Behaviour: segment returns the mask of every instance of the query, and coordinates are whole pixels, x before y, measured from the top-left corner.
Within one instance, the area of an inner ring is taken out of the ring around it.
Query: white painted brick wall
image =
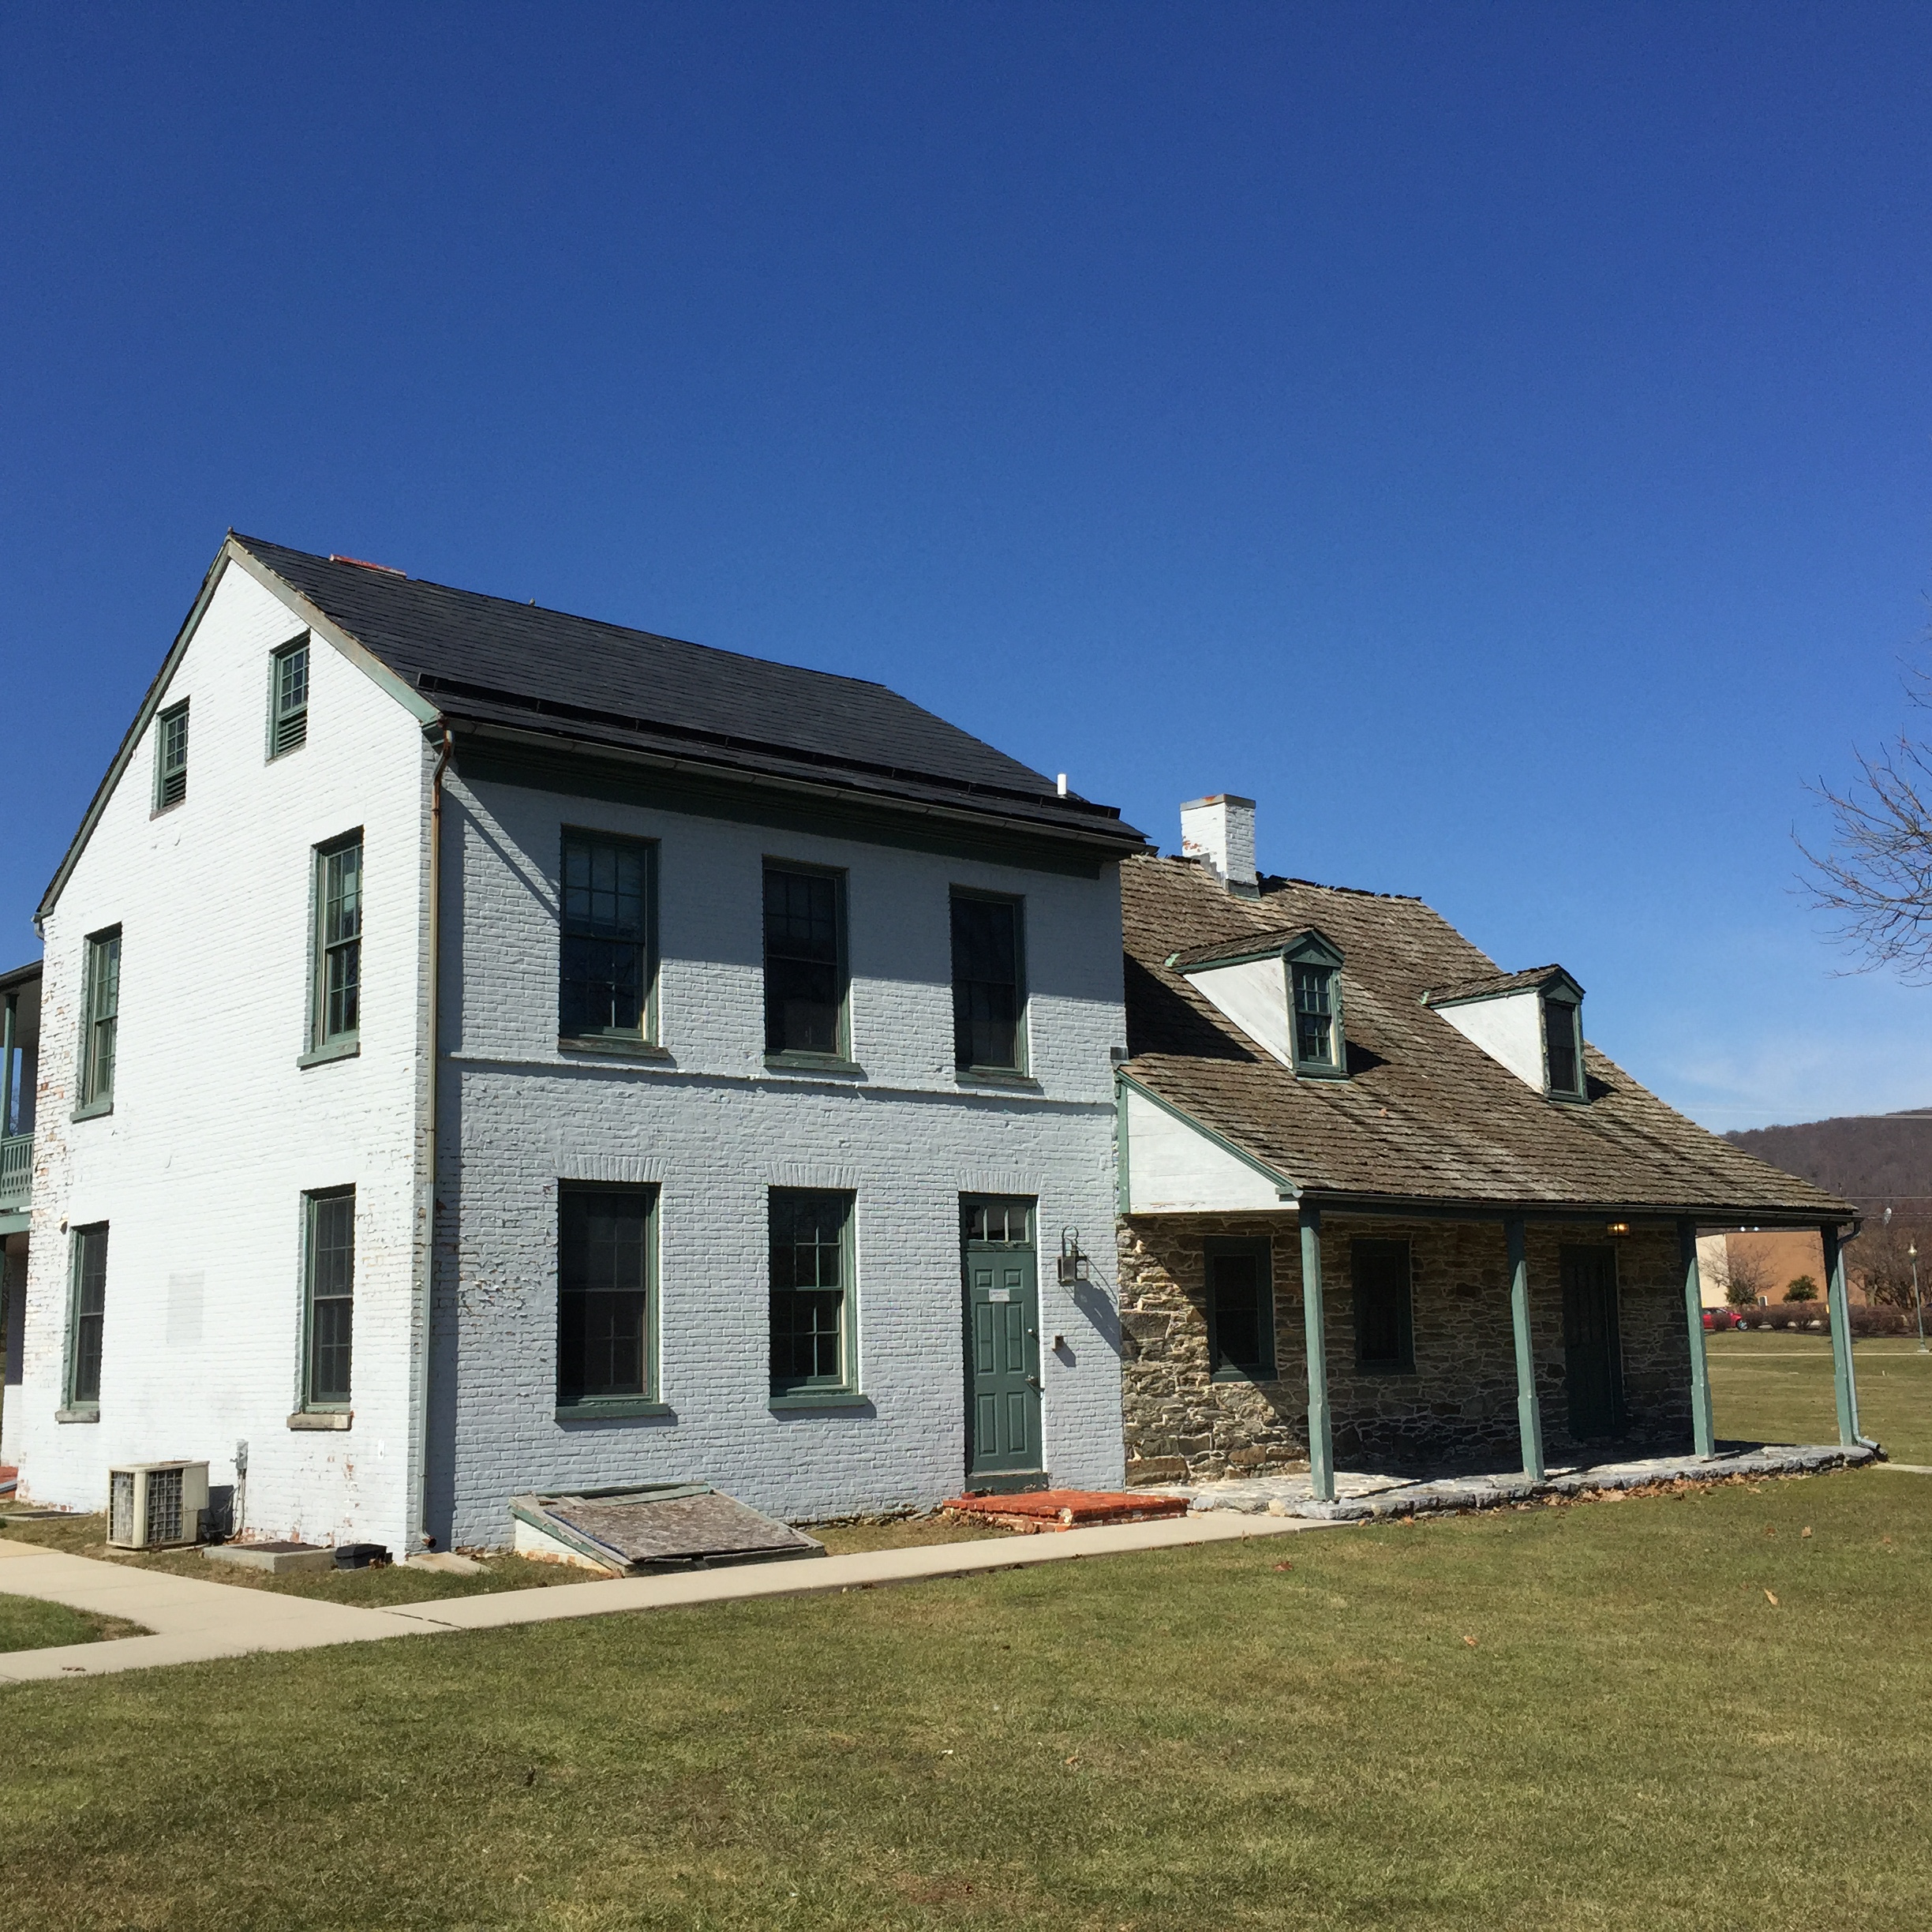
[[[760,1507],[794,1517],[932,1503],[961,1485],[966,1442],[958,1196],[997,1189],[1038,1195],[1043,1342],[1063,1331],[1068,1350],[1043,1359],[1046,1458],[1058,1481],[1118,1484],[1122,1462],[1114,1297],[1104,1280],[1067,1292],[1052,1279],[1059,1228],[1073,1222],[1109,1277],[1113,1203],[1111,1047],[1123,1039],[1117,874],[1080,879],[504,787],[451,781],[446,852],[444,1072],[430,1518],[437,1535],[486,1545],[505,1540],[507,1498],[516,1490],[678,1477],[711,1481]],[[661,1182],[661,1394],[673,1417],[560,1424],[554,1412],[558,1179],[651,1179]],[[583,1061],[556,1049],[558,850],[567,822],[660,841],[661,1033],[672,1069]],[[773,1183],[856,1189],[859,1352],[867,1412],[773,1415],[768,1401],[766,1191]],[[772,1075],[762,1065],[762,863],[767,855],[847,868],[853,1054],[867,1076],[855,1083]],[[953,1068],[948,886],[957,883],[1025,895],[1031,1058],[1039,1092],[961,1092]]]
[[[188,799],[155,818],[151,726],[46,925],[43,1027],[22,1387],[8,1395],[6,1451],[36,1502],[99,1508],[110,1463],[180,1456],[208,1458],[213,1482],[230,1481],[234,1443],[248,1441],[247,1526],[263,1533],[402,1542],[406,1526],[413,1258],[415,1240],[428,752],[409,714],[319,638],[312,646],[309,743],[273,763],[264,758],[269,652],[299,632],[300,623],[240,568],[228,568],[173,679],[165,702],[191,699]],[[354,1427],[344,1433],[296,1432],[286,1426],[298,1395],[303,1189],[351,1183],[358,1189]],[[366,930],[360,1057],[300,1070],[307,1023],[312,846],[359,826],[365,829]],[[110,1223],[100,1421],[61,1425],[69,1281],[68,1224]],[[117,923],[123,928],[118,1063],[111,1115],[72,1120],[84,936]],[[202,1276],[198,1322],[188,1286],[170,1278]]]

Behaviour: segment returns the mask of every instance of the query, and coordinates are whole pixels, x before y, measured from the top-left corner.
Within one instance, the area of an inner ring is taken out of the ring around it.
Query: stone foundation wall
[[[1124,1427],[1129,1482],[1195,1481],[1306,1465],[1307,1389],[1298,1226],[1292,1215],[1129,1216],[1118,1222]],[[1500,1223],[1329,1219],[1321,1234],[1327,1368],[1335,1452],[1341,1466],[1423,1473],[1466,1467],[1511,1468],[1520,1457],[1505,1231]],[[1552,1466],[1643,1450],[1668,1453],[1690,1448],[1690,1366],[1676,1234],[1672,1228],[1640,1230],[1616,1242],[1627,1433],[1619,1442],[1580,1444],[1570,1435],[1559,1250],[1566,1242],[1604,1242],[1601,1222],[1574,1226],[1530,1223],[1527,1237],[1532,1331],[1547,1459]],[[1276,1376],[1267,1381],[1209,1378],[1203,1242],[1216,1236],[1269,1239],[1272,1251]],[[1413,1373],[1367,1372],[1356,1367],[1350,1245],[1354,1237],[1406,1238],[1412,1245]]]

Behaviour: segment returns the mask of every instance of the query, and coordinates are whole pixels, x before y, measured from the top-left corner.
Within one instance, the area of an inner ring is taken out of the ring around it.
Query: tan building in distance
[[[1790,1284],[1801,1275],[1809,1275],[1821,1302],[1825,1296],[1825,1279],[1822,1237],[1817,1232],[1806,1230],[1762,1229],[1700,1234],[1698,1242],[1702,1305],[1718,1308],[1728,1305],[1728,1290],[1734,1269],[1750,1280],[1754,1301],[1776,1304],[1785,1301]]]

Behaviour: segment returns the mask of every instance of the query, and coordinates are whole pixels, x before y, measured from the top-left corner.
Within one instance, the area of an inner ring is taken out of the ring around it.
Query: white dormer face
[[[1558,1099],[1580,1100],[1585,1098],[1581,1020],[1582,990],[1563,972],[1541,983],[1431,1005],[1440,1017],[1536,1091]]]
[[[1305,1078],[1346,1078],[1346,1062],[1340,988],[1341,952],[1314,928],[1263,938],[1245,954],[1232,944],[1218,957],[1205,949],[1174,960],[1189,983],[1222,1014],[1277,1061]]]

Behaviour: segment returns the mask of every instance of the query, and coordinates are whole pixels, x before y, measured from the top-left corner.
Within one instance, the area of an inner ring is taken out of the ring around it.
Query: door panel
[[[1615,1250],[1606,1247],[1565,1245],[1561,1251],[1566,1365],[1571,1433],[1580,1441],[1620,1436],[1624,1426]]]
[[[968,1479],[1037,1474],[1043,1471],[1037,1271],[1031,1239],[1030,1204],[1006,1203],[992,1225],[1005,1233],[1027,1235],[1024,1240],[990,1241],[974,1238],[975,1229],[986,1226],[986,1217],[968,1213],[963,1258],[968,1338]]]

